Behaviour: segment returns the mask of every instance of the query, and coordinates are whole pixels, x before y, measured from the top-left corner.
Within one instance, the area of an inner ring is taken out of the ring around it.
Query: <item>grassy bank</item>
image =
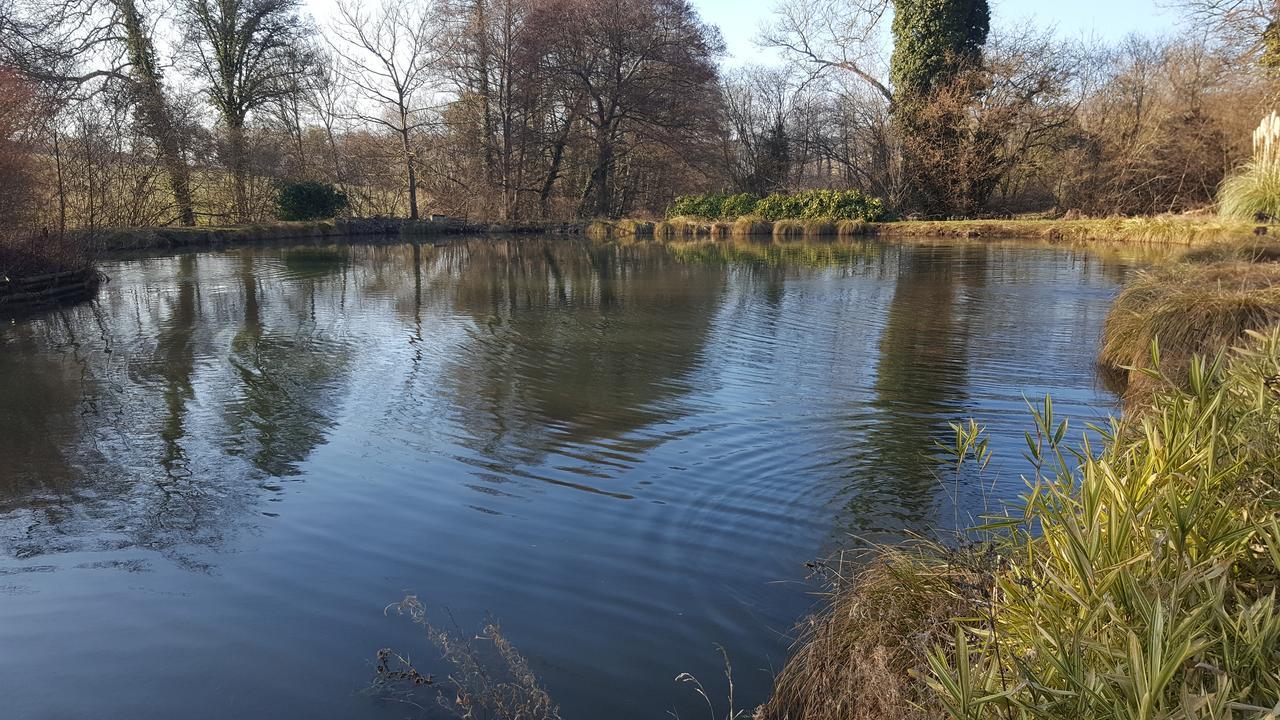
[[[784,239],[862,236],[1009,239],[1034,239],[1070,242],[1134,242],[1191,245],[1230,241],[1241,241],[1272,232],[1272,228],[1254,223],[1193,216],[1064,220],[983,220],[866,222],[854,220],[788,220],[770,221],[755,217],[745,217],[730,221],[710,221],[687,217],[677,217],[658,222],[637,220],[595,221],[588,226],[587,233],[596,238],[631,237],[668,241],[694,238],[773,237]]]
[[[1111,425],[1098,447],[1068,445],[1066,426],[1053,419],[1051,403],[1036,412],[1028,439],[1034,471],[1022,501],[955,548],[924,542],[882,550],[838,567],[828,610],[815,617],[759,716],[764,720],[906,718],[1272,718],[1280,701],[1280,490],[1280,394],[1274,384],[1280,365],[1280,333],[1249,336],[1227,363],[1192,362],[1185,383],[1162,377],[1145,409]],[[966,429],[957,442],[957,458],[985,462],[980,437]]]
[[[1269,228],[1254,223],[1195,216],[1157,216],[1152,217],[1063,220],[973,220],[951,221],[909,221],[875,224],[872,229],[873,234],[884,236],[1003,238],[1032,238],[1057,241],[1119,241],[1182,244],[1188,245],[1227,241],[1240,241],[1270,232]]]
[[[353,218],[322,221],[298,222],[277,222],[221,227],[171,227],[106,229],[83,234],[80,243],[94,251],[104,251],[188,248],[294,240],[324,240],[333,241],[357,238],[382,237],[390,239],[419,239],[466,233],[563,234],[581,233],[581,226],[569,223],[535,223],[479,224],[454,220],[418,221],[372,218]]]
[[[773,696],[759,711],[759,720],[870,720],[874,718],[1040,719],[1057,718],[1275,718],[1280,699],[1280,430],[1280,242],[1232,234],[1233,241],[1201,245],[1134,278],[1118,298],[1108,319],[1099,360],[1128,386],[1128,411],[1103,432],[1101,443],[1071,445],[1048,400],[1032,417],[1027,442],[1034,471],[1020,501],[954,543],[914,542],[841,557],[831,564],[826,609],[807,620],[792,657],[778,677]],[[956,429],[955,460],[984,466],[988,459],[980,431],[971,425]],[[1215,237],[1209,223],[1187,236],[1194,242]]]
[[[1102,366],[1118,380],[1130,401],[1141,401],[1164,375],[1182,381],[1192,355],[1213,356],[1243,340],[1249,330],[1264,330],[1280,322],[1280,241],[1255,238],[1244,242],[1222,243],[1191,249],[1177,258],[1136,276],[1118,297],[1106,321],[1099,359]]]

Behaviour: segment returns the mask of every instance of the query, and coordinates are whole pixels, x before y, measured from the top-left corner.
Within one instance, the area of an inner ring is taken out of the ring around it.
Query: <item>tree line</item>
[[[0,174],[19,191],[0,199],[0,223],[56,228],[243,223],[269,219],[280,186],[301,181],[331,183],[345,194],[355,215],[420,218],[432,212],[494,223],[661,214],[680,195],[703,192],[764,194],[851,188],[880,199],[901,216],[953,217],[1030,212],[1137,214],[1192,210],[1211,202],[1216,187],[1247,152],[1251,128],[1273,100],[1280,45],[1276,5],[1266,1],[1183,0],[1190,33],[1171,38],[1131,37],[1113,45],[1059,37],[1050,31],[1006,27],[983,0],[780,0],[758,41],[781,59],[770,65],[726,67],[721,36],[686,0],[339,0],[333,15],[317,26],[296,0],[0,0]]]

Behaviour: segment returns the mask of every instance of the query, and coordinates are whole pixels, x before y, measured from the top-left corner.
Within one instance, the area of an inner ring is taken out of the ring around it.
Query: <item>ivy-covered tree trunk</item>
[[[974,132],[982,132],[968,127],[967,111],[981,89],[970,78],[982,66],[982,49],[989,33],[990,12],[987,0],[896,0],[892,30],[895,41],[890,70],[894,93],[893,119],[902,140],[904,169],[913,206],[928,216],[972,215],[980,210],[992,188],[985,178],[965,175],[976,171],[974,163],[952,161],[958,158],[973,159]]]
[[[170,111],[164,97],[161,76],[154,59],[154,50],[144,23],[133,0],[114,0],[123,20],[132,77],[132,90],[136,99],[138,116],[145,134],[156,144],[157,154],[168,178],[177,211],[179,224],[192,227],[195,222],[188,167],[182,153]]]

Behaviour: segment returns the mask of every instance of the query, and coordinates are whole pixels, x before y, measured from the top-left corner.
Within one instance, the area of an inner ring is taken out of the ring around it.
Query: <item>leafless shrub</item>
[[[488,620],[479,635],[467,637],[459,631],[442,629],[429,620],[426,607],[416,595],[408,595],[401,601],[387,608],[387,612],[407,616],[424,630],[430,643],[440,652],[441,658],[452,668],[443,682],[421,672],[410,659],[389,649],[379,650],[377,658],[375,689],[409,691],[430,687],[436,692],[435,705],[452,716],[469,720],[560,720],[559,708],[542,686],[525,658],[503,634],[496,621]],[[405,700],[416,704],[411,698]]]

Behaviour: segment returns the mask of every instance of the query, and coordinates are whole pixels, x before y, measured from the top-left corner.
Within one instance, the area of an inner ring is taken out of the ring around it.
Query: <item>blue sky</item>
[[[994,22],[999,26],[1018,25],[1030,22],[1056,27],[1060,34],[1069,36],[1092,35],[1104,40],[1115,40],[1131,33],[1154,35],[1163,34],[1175,29],[1178,19],[1175,11],[1160,7],[1156,0],[1069,0],[1065,2],[1054,2],[1043,0],[991,0]],[[760,25],[768,19],[774,2],[769,0],[692,0],[704,18],[720,27],[731,55],[731,64],[750,62],[766,58],[753,42]]]

